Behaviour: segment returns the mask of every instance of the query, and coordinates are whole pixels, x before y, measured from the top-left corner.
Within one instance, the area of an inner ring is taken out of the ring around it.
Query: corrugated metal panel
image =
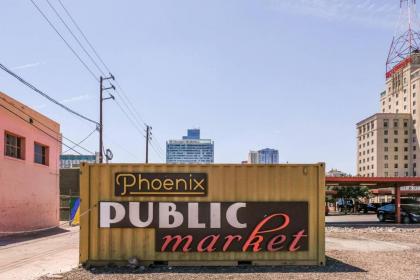
[[[129,258],[134,256],[143,261],[255,261],[278,261],[282,263],[299,264],[325,264],[324,212],[325,190],[324,163],[301,165],[241,165],[219,164],[205,165],[125,164],[92,165],[83,163],[81,170],[81,214],[80,263],[93,262],[99,263],[125,261]],[[309,250],[293,252],[282,251],[276,252],[223,252],[201,253],[192,252],[184,253],[173,252],[169,253],[155,252],[155,240],[154,229],[126,228],[99,228],[98,221],[98,201],[194,201],[198,202],[223,201],[307,201],[309,206]],[[154,197],[115,197],[113,186],[115,172],[204,172],[208,174],[208,195],[204,197],[170,197],[166,196]]]

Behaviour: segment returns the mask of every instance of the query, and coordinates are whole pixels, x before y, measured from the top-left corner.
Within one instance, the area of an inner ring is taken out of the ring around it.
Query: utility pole
[[[145,162],[147,165],[148,161],[148,154],[149,146],[149,142],[151,139],[152,131],[151,133],[152,127],[148,125],[146,125],[146,157]]]
[[[105,80],[109,80],[110,79],[115,80],[114,76],[110,73],[110,76],[106,77],[104,77],[100,76],[100,103],[99,101],[100,106],[99,127],[99,163],[103,163],[103,101],[109,99],[115,99],[115,97],[111,94],[109,94],[109,96],[105,98],[103,96],[103,91],[111,89],[115,90],[115,86],[111,84],[110,85],[112,86],[106,87],[104,89],[103,83]]]

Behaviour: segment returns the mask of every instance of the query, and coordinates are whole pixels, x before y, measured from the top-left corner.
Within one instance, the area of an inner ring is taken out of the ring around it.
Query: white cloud
[[[399,15],[399,2],[389,0],[385,1],[375,0],[269,0],[270,6],[274,9],[276,9],[290,13],[307,16],[319,17],[329,21],[337,21],[350,22],[365,25],[371,27],[376,27],[390,29],[394,29]]]
[[[13,70],[25,69],[29,68],[38,67],[38,66],[46,64],[45,62],[34,62],[36,63],[31,63],[17,66],[10,68]]]
[[[85,95],[81,95],[67,98],[59,101],[59,102],[63,104],[74,103],[91,99],[91,96],[86,94]],[[40,104],[32,106],[34,109],[39,110],[48,106],[48,104],[44,103],[42,104]]]
[[[77,102],[91,99],[91,98],[88,94],[84,95],[76,96],[61,100],[60,102],[64,104]]]

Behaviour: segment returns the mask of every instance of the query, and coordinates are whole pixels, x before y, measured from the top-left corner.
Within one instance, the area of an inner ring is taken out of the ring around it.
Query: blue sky
[[[379,110],[379,94],[384,88],[385,61],[398,15],[399,1],[348,0],[264,0],[256,1],[234,0],[188,1],[184,0],[124,1],[102,1],[62,0],[116,77],[144,121],[152,125],[154,136],[164,150],[165,140],[181,138],[187,128],[200,127],[203,138],[212,138],[215,142],[215,161],[219,163],[237,163],[246,158],[248,151],[268,147],[279,149],[280,162],[298,163],[326,162],[328,167],[354,173],[356,150],[355,123]],[[1,62],[38,87],[77,111],[97,120],[98,113],[98,84],[43,19],[30,1],[17,1],[7,0],[2,2],[2,14],[0,18]],[[144,162],[144,140],[112,100],[105,104],[105,145],[113,150],[116,162]],[[81,141],[94,127],[90,124],[76,118],[27,89],[2,71],[0,77],[0,90],[61,123],[63,135],[75,141]],[[35,1],[47,14],[78,52],[83,54],[43,0]],[[83,144],[90,150],[97,150],[97,134]],[[151,149],[151,162],[163,162],[163,157]],[[64,16],[57,0],[50,0]]]

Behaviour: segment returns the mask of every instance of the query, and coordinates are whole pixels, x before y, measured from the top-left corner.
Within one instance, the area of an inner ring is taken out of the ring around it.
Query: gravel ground
[[[420,279],[420,228],[396,228],[392,227],[384,228],[346,228],[326,227],[327,265],[323,267],[297,266],[265,267],[207,267],[203,268],[163,267],[152,267],[144,269],[135,269],[112,267],[84,269],[79,268],[65,274],[45,276],[39,280],[62,279],[76,280],[89,279],[99,280],[128,279],[166,279],[170,278],[174,280],[181,279],[292,279],[394,279],[402,280],[407,279]]]

